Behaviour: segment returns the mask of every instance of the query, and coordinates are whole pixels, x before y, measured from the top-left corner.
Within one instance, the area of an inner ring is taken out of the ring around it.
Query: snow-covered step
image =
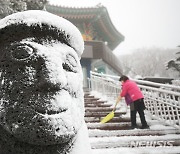
[[[124,153],[129,154],[127,153],[136,154],[148,154],[152,153],[156,154],[160,153],[162,154],[169,153],[167,154],[176,153],[180,153],[180,130],[174,128],[170,126],[164,125],[159,123],[159,121],[147,118],[147,121],[150,126],[150,129],[137,129],[131,130],[129,129],[131,124],[130,119],[129,113],[124,116],[125,112],[119,111],[115,111],[115,117],[109,122],[104,124],[100,124],[100,120],[108,114],[112,109],[112,104],[108,104],[107,102],[101,101],[92,97],[85,100],[85,107],[86,109],[85,118],[88,128],[91,145],[93,150],[93,154],[117,154]],[[137,122],[138,126],[141,126],[140,120],[137,115]]]
[[[157,147],[151,146],[153,147],[133,147],[135,148],[127,147],[114,148],[98,149],[92,149],[92,153],[95,154],[178,154],[180,151],[180,147],[176,146],[166,146],[164,147],[160,146],[155,146]]]
[[[101,111],[106,112],[111,112],[113,109],[113,107],[86,107],[86,109],[84,110],[91,112],[103,112]]]
[[[92,103],[88,102],[90,103],[85,103],[85,108],[89,107],[93,108],[94,107],[102,107],[105,108],[113,106],[108,104],[102,103]]]
[[[118,116],[116,117],[115,117],[109,122],[113,123],[117,123],[120,122],[118,123],[123,122],[130,122],[130,118],[126,117],[124,118]],[[103,117],[85,117],[85,121],[88,123],[96,123],[100,122]]]
[[[158,136],[131,136],[113,137],[100,137],[102,138],[92,137],[90,138],[91,148],[94,149],[114,148],[125,147],[131,147],[131,148],[139,146],[143,147],[150,146],[170,146],[180,146],[180,134],[166,134],[168,135]]]
[[[96,102],[90,101],[86,102],[85,103],[85,107],[89,107],[87,106],[92,107],[106,107],[106,104],[104,102],[100,102],[94,101]],[[107,105],[107,107],[108,107],[108,106]]]
[[[170,134],[180,134],[180,130],[173,129],[165,130],[158,130],[146,129],[142,131],[142,129],[125,130],[110,130],[112,131],[106,130],[99,130],[95,129],[93,130],[89,130],[89,137],[111,137],[116,136],[114,137],[127,136],[149,136],[147,135],[154,136],[160,136]]]
[[[88,129],[92,129],[107,130],[125,130],[130,129],[130,123],[128,122],[122,122],[120,123],[107,123],[103,124],[99,123],[87,123],[87,125]]]
[[[92,100],[90,99],[85,101],[85,105],[88,104],[101,105],[106,104],[106,103],[102,101],[98,101],[94,99]]]
[[[98,98],[90,97],[85,97],[84,99],[85,103],[88,102],[89,102],[92,101],[90,102],[100,100]]]
[[[90,112],[86,111],[85,113],[85,117],[99,117],[103,118],[104,117],[108,114],[110,113],[108,112]],[[125,114],[125,112],[115,112],[115,117]]]

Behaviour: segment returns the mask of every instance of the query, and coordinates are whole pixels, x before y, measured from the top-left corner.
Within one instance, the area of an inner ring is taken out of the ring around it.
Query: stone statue
[[[78,29],[68,21],[60,17],[44,11],[31,10],[10,15],[0,21],[0,154],[80,154],[85,152],[87,154],[90,149],[90,145],[86,141],[88,138],[87,128],[84,121],[84,101],[82,85],[82,72],[80,62],[80,58],[84,48],[83,39]]]

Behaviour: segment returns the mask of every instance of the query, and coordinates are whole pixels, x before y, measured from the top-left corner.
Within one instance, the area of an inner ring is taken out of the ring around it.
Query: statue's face
[[[1,101],[0,108],[0,124],[8,131],[21,141],[33,144],[47,145],[50,144],[59,144],[67,142],[74,138],[83,120],[82,74],[79,59],[74,49],[66,45],[56,41],[47,41],[42,40],[37,42],[32,38],[28,38],[17,42],[11,43],[10,45],[3,48],[4,52],[3,56],[1,57],[0,66],[1,73],[0,80],[1,85],[0,90],[1,92],[0,97]]]

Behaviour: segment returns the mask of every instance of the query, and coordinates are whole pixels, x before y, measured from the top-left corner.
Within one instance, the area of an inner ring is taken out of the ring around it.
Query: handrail
[[[178,129],[180,129],[180,87],[171,85],[156,83],[148,81],[136,80],[134,80],[142,91],[144,95],[144,99],[147,111],[147,112],[151,117],[156,119],[162,122],[172,126]],[[120,76],[115,76],[102,74],[94,72],[91,72],[91,76],[89,80],[89,88],[93,91],[97,91],[105,95],[110,99],[112,100],[116,100],[116,99],[119,94],[121,89],[120,82],[118,81],[119,77]]]
[[[163,87],[168,89],[169,88],[180,91],[180,86],[171,85],[158,83],[153,82],[149,81],[140,80],[132,79],[134,81],[139,84],[147,85],[152,86],[159,87],[163,88]],[[100,76],[105,78],[109,78],[108,77],[117,81],[118,81],[120,77],[118,76],[112,75],[102,74],[94,72],[91,71],[91,73],[90,71],[91,75]]]

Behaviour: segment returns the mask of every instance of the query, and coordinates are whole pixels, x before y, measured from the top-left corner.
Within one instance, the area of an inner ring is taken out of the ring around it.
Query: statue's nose
[[[45,57],[47,58],[42,58],[38,59],[38,64],[36,68],[36,74],[35,76],[37,85],[34,85],[37,87],[37,91],[43,92],[44,91],[49,92],[58,91],[67,85],[67,79],[65,73],[64,73],[62,64],[61,60],[59,61],[53,61],[53,59],[49,58]]]
[[[38,83],[35,90],[39,92],[56,92],[60,90],[61,90],[61,86],[58,82],[58,84],[54,84],[49,81],[43,79],[43,80],[38,81]]]
[[[43,68],[39,71],[37,72],[36,77],[36,81],[37,81],[35,86],[36,88],[35,90],[39,92],[55,92],[60,90],[62,85],[61,82],[52,82],[51,77],[49,74],[50,74],[47,68],[43,67],[45,68]]]

